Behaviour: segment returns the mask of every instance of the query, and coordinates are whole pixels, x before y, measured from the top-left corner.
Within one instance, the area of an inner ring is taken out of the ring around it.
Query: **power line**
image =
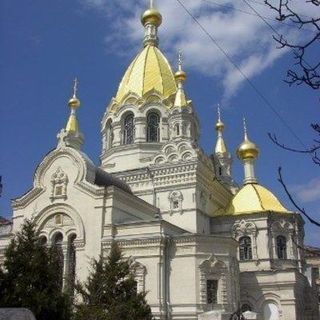
[[[252,16],[256,16],[260,18],[260,16],[259,14],[246,11],[233,6],[234,5],[225,4],[221,4],[216,2],[212,0],[201,0],[201,1],[226,9],[228,9],[240,12],[244,14]],[[292,28],[299,29],[304,31],[311,32],[313,33],[314,31],[308,28],[302,28],[302,29],[298,26],[296,24],[284,22],[281,22],[282,23],[281,24],[288,26]],[[261,16],[266,20],[268,20],[274,22],[280,23],[278,20],[274,18],[268,18],[270,17]],[[251,2],[258,3],[265,6],[265,5],[259,2],[251,0]]]
[[[242,0],[258,17],[280,38],[281,38],[286,42],[285,38],[269,23],[266,21],[264,17],[260,15],[258,11],[252,6],[249,4],[247,0]],[[312,68],[308,62],[302,57],[301,56],[302,61],[310,68]],[[295,50],[295,49],[290,47],[290,48],[296,56],[297,54]]]
[[[246,75],[241,69],[233,60],[229,55],[228,53],[218,42],[203,26],[199,21],[182,2],[181,0],[176,0],[180,5],[194,21],[200,28],[209,38],[214,44],[223,54],[227,59],[240,74],[248,83],[251,87],[256,93],[273,112],[279,119],[288,130],[303,147],[304,148],[306,148],[305,144],[302,141],[292,128],[290,127],[284,119],[279,113],[272,105],[269,101],[263,94]]]

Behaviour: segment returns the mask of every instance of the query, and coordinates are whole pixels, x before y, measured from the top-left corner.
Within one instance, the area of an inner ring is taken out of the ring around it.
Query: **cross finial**
[[[221,115],[220,104],[218,102],[217,108],[218,120],[220,123],[221,119]]]
[[[247,140],[247,128],[246,119],[247,118],[243,117],[243,121],[244,135]]]
[[[77,76],[74,80],[73,93],[73,97],[75,98],[77,93],[79,81],[78,82]]]
[[[178,69],[181,70],[182,70],[183,56],[182,51],[180,48],[178,51]]]

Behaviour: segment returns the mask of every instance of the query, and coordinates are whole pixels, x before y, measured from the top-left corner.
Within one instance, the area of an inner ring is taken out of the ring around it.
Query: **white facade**
[[[158,48],[157,28],[160,24],[158,13],[151,10],[143,19],[146,32],[143,50],[129,68],[121,83],[117,97],[113,98],[102,119],[102,147],[100,167],[95,166],[80,149],[83,139],[76,122],[75,110],[79,105],[75,95],[70,103],[72,114],[67,127],[59,134],[57,148],[48,154],[38,166],[34,175],[33,188],[12,203],[13,211],[12,230],[6,226],[0,227],[0,259],[11,235],[18,231],[25,219],[35,219],[44,241],[51,245],[60,240],[64,257],[64,279],[66,284],[72,273],[70,262],[72,256],[75,262],[75,277],[83,282],[88,275],[91,259],[108,253],[112,241],[116,240],[124,252],[135,264],[138,290],[147,291],[147,300],[156,319],[229,319],[231,313],[242,307],[246,308],[248,317],[264,320],[279,319],[318,319],[317,303],[304,276],[304,253],[299,249],[303,244],[303,222],[300,216],[291,212],[278,212],[270,209],[228,214],[227,208],[237,196],[238,189],[232,179],[231,166],[231,157],[224,144],[220,121],[218,131],[218,144],[213,155],[206,155],[198,145],[200,126],[191,101],[187,99],[182,85],[186,78],[180,63],[178,72],[174,75],[170,66]],[[141,68],[146,68],[142,77],[138,76]],[[245,248],[241,243],[244,239],[248,241]],[[252,160],[250,175],[254,177]],[[251,202],[250,195],[242,201]],[[156,69],[155,60],[160,67]]]

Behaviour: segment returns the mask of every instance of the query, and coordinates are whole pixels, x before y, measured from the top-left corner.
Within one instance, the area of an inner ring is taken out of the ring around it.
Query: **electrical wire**
[[[180,5],[186,12],[209,38],[213,43],[222,53],[233,66],[240,74],[243,78],[250,86],[262,100],[272,111],[278,118],[287,129],[295,138],[301,145],[302,147],[306,149],[305,145],[300,138],[279,113],[272,105],[269,101],[263,94],[255,85],[246,75],[241,69],[233,60],[228,53],[218,42],[204,27],[199,21],[191,12],[182,2],[181,0],[176,0]]]
[[[278,37],[283,39],[284,42],[286,42],[286,39],[267,21],[266,20],[263,16],[261,16],[257,10],[252,6],[249,4],[247,0],[242,0],[261,20],[278,36]],[[302,61],[310,68],[312,68],[310,64],[302,57],[301,56]],[[290,48],[293,52],[296,56],[297,55],[296,51],[294,48]]]
[[[256,16],[260,18],[260,15],[259,14],[246,11],[233,6],[234,5],[228,4],[222,4],[215,2],[217,1],[209,0],[201,0],[201,1],[220,7],[224,9],[228,9],[240,12],[244,14],[252,16]],[[295,24],[291,23],[283,22],[282,20],[281,24],[284,25],[288,26],[292,28],[298,29],[300,30],[314,33],[314,31],[308,28],[301,28]],[[264,17],[266,16],[261,16],[263,19],[268,20],[274,22],[280,23],[281,22],[274,18]],[[256,1],[254,1],[250,0],[253,2],[258,3],[261,5],[263,5],[263,4]]]

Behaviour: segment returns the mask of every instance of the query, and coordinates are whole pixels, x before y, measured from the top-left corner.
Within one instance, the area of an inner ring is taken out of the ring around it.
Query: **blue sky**
[[[0,49],[1,135],[0,172],[3,177],[4,190],[0,202],[0,215],[11,217],[10,199],[20,196],[32,186],[32,178],[36,167],[47,153],[56,146],[56,135],[65,124],[69,113],[67,102],[71,94],[73,77],[77,76],[80,82],[79,95],[82,105],[78,112],[81,129],[85,136],[84,150],[98,165],[101,147],[100,124],[105,108],[116,91],[124,71],[141,46],[143,30],[138,18],[146,1],[62,0],[3,0],[0,4]],[[189,98],[193,100],[201,122],[201,145],[208,154],[213,150],[216,138],[214,127],[216,119],[216,105],[222,102],[222,116],[226,126],[225,140],[233,155],[243,136],[242,117],[246,116],[250,138],[259,145],[261,152],[256,171],[260,183],[273,191],[287,207],[292,208],[277,180],[277,168],[281,164],[285,179],[299,201],[314,218],[320,220],[320,184],[319,169],[308,156],[294,154],[280,149],[269,140],[267,132],[275,133],[286,144],[295,147],[301,147],[296,139],[233,67],[229,62],[175,1],[163,0],[158,4],[163,15],[163,24],[160,29],[160,46],[172,65],[176,65],[176,51],[181,47],[185,56],[185,69],[188,74],[186,89]],[[277,50],[272,39],[272,33],[258,17],[246,14],[251,9],[243,7],[240,0],[230,1],[215,1],[220,7],[209,1],[185,0],[184,2],[248,76],[286,122],[307,146],[315,136],[309,124],[318,120],[319,93],[302,86],[289,88],[283,81],[286,71],[293,63],[291,53]],[[306,243],[320,246],[319,230],[306,222]],[[309,36],[310,30],[299,33],[292,27],[283,27],[274,22],[274,27],[292,39]],[[241,183],[243,176],[241,163],[234,157],[233,171],[236,180]],[[272,13],[260,4],[252,2],[262,15],[272,18]],[[311,52],[309,59],[316,57],[316,52]]]

